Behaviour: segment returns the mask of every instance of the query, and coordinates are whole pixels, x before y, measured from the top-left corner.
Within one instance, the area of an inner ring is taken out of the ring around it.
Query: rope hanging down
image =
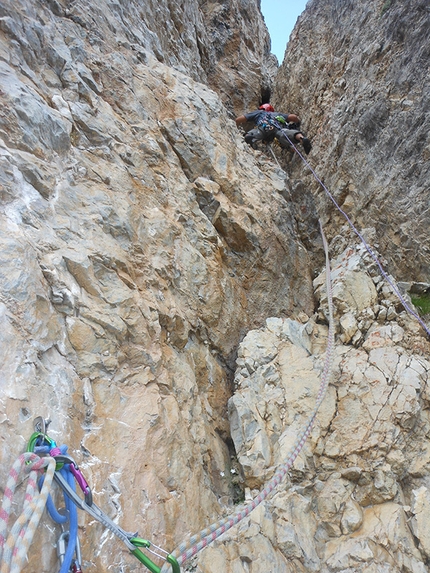
[[[19,456],[11,468],[5,490],[0,516],[0,553],[1,573],[19,573],[24,566],[27,554],[44,509],[54,474],[56,464],[54,458],[42,458],[31,452],[27,452]],[[19,476],[24,467],[29,474],[22,514],[15,522],[7,537],[7,527],[12,507],[12,503]],[[38,473],[44,470],[46,468],[44,483],[40,494],[37,485]],[[32,464],[26,466],[27,462]]]
[[[321,185],[325,192],[336,208],[344,217],[353,231],[358,237],[371,257],[377,265],[381,274],[389,284],[407,312],[416,318],[427,334],[430,338],[430,328],[422,319],[419,315],[407,302],[397,287],[386,272],[378,258],[371,247],[368,244],[362,235],[355,226],[346,212],[342,209],[328,189],[318,176],[307,160],[300,152],[291,140],[286,136],[292,147],[309,169],[317,182]]]
[[[325,360],[319,390],[314,409],[298,435],[285,463],[280,467],[258,496],[249,502],[230,516],[213,524],[182,543],[171,553],[176,559],[181,566],[189,559],[251,513],[261,502],[265,500],[268,496],[283,479],[295,461],[311,431],[316,416],[320,406],[324,399],[328,387],[333,361],[334,337],[334,327],[332,293],[330,275],[330,263],[326,238],[320,220],[320,226],[326,258],[326,283],[328,303],[329,321],[328,339]],[[170,567],[166,562],[161,569],[161,573],[169,573]]]

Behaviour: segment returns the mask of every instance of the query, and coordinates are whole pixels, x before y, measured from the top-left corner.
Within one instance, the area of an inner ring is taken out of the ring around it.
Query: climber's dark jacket
[[[245,141],[251,145],[259,141],[271,142],[276,138],[279,142],[282,148],[290,148],[290,141],[294,142],[295,135],[300,132],[297,128],[297,124],[288,124],[288,118],[290,114],[286,114],[277,112],[269,112],[262,110],[258,110],[244,114],[246,121],[255,124],[256,127],[245,134]]]

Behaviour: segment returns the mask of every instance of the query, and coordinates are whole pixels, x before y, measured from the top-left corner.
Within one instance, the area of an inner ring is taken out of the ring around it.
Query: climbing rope
[[[360,240],[371,257],[378,267],[381,274],[391,287],[393,291],[398,298],[405,309],[410,315],[414,316],[426,332],[429,337],[430,335],[430,328],[422,319],[419,315],[407,302],[393,281],[384,269],[376,254],[368,244],[363,236],[355,226],[346,212],[342,209],[328,189],[318,176],[307,160],[300,152],[291,140],[286,136],[293,148],[311,172],[317,182],[321,185],[329,199],[330,199],[337,209],[344,217],[353,231]]]
[[[19,573],[25,564],[26,557],[37,527],[43,512],[53,478],[56,464],[54,458],[41,458],[30,451],[20,455],[11,468],[5,490],[0,515],[0,573]],[[7,527],[11,511],[15,491],[20,473],[24,468],[29,473],[22,514],[15,522],[7,537]],[[40,494],[37,485],[38,474],[46,468],[45,480]]]
[[[78,514],[76,506],[68,495],[63,490],[63,497],[65,506],[64,511],[56,509],[55,505],[51,496],[49,495],[47,501],[47,509],[50,516],[53,521],[61,525],[63,530],[57,541],[57,554],[61,565],[59,573],[67,573],[71,570],[75,573],[81,573],[81,563],[80,546],[78,536]],[[57,470],[63,477],[74,492],[76,492],[75,478],[70,464],[66,464],[58,463],[58,458],[56,458],[57,466]],[[62,446],[58,449],[63,457],[67,451],[67,446]],[[44,478],[40,478],[39,483],[43,483]],[[68,526],[68,530],[64,529]]]
[[[329,323],[328,339],[324,365],[315,406],[303,427],[297,436],[296,440],[285,462],[279,468],[271,479],[257,496],[239,509],[233,514],[213,524],[180,544],[172,553],[179,565],[183,565],[187,560],[196,554],[250,514],[259,504],[265,500],[286,475],[301,451],[312,429],[314,421],[320,406],[323,401],[328,387],[333,361],[334,336],[335,332],[334,326],[331,282],[330,277],[330,263],[326,238],[320,220],[320,226],[326,257],[326,283],[328,303]],[[168,573],[170,568],[166,562],[161,569],[161,573]]]
[[[133,555],[153,573],[180,573],[179,566],[247,516],[269,495],[282,480],[294,463],[311,431],[318,410],[327,391],[332,365],[332,353],[334,345],[334,334],[330,272],[330,266],[327,243],[321,225],[321,230],[326,257],[326,280],[329,309],[329,327],[327,348],[320,386],[314,409],[298,436],[286,461],[277,471],[257,497],[237,511],[233,515],[215,523],[183,543],[171,554],[134,534],[128,533],[115,524],[93,501],[91,491],[79,468],[71,457],[66,455],[67,446],[57,447],[55,442],[45,434],[45,423],[40,417],[36,419],[35,428],[44,432],[37,431],[31,436],[28,446],[29,451],[21,455],[12,468],[5,490],[4,499],[0,515],[0,560],[4,551],[0,573],[20,573],[45,504],[52,518],[61,524],[66,521],[65,517],[57,511],[48,493],[53,478],[63,491],[66,501],[66,508],[72,516],[71,503],[84,510],[108,529],[124,542]],[[20,470],[28,462],[32,462],[23,515],[16,521],[8,538],[6,540],[6,530],[15,489]],[[67,573],[70,569],[71,560],[76,550],[77,557],[73,569],[76,573],[80,572],[80,555],[77,537],[77,517],[71,517],[70,531],[65,535],[61,535],[58,543],[61,566],[60,573]],[[42,488],[37,502],[34,501],[37,484],[37,472],[48,466],[45,475],[40,481]],[[164,565],[160,569],[140,548],[144,548],[164,561]],[[75,479],[85,496],[82,500],[76,492],[74,484]],[[48,455],[41,459],[35,452]]]
[[[282,170],[282,168],[272,148],[271,144],[268,144],[267,146],[269,149],[272,155],[272,156],[280,169]]]
[[[60,573],[81,573],[81,560],[78,530],[77,508],[82,509],[102,524],[125,543],[130,552],[153,573],[160,573],[160,568],[141,550],[143,548],[162,560],[168,562],[172,568],[173,573],[180,573],[180,568],[175,558],[165,550],[144,539],[137,537],[137,533],[128,533],[111,520],[93,501],[91,490],[82,473],[72,458],[67,455],[67,445],[58,446],[44,431],[48,423],[40,417],[35,420],[35,431],[28,442],[28,450],[17,459],[10,471],[0,512],[0,573],[19,573],[25,564],[26,557],[45,505],[52,519],[63,527],[66,522],[70,522],[68,531],[63,530],[57,542],[57,553],[60,560]],[[22,515],[16,521],[7,537],[7,528],[19,475],[24,467],[29,474]],[[63,492],[66,509],[57,511],[49,493],[53,480],[58,484]],[[76,481],[84,495],[84,500],[76,493]],[[39,473],[46,470],[39,480],[40,493],[37,485]],[[38,457],[42,453],[47,457]]]

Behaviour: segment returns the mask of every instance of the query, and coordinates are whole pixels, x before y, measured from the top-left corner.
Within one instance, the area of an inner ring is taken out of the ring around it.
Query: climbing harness
[[[175,558],[165,550],[144,539],[139,538],[136,533],[127,532],[117,525],[94,503],[91,490],[80,469],[73,459],[67,453],[67,445],[58,446],[46,433],[47,424],[39,416],[34,423],[35,431],[30,438],[26,453],[22,454],[12,467],[5,490],[3,503],[0,515],[0,573],[19,573],[23,567],[26,556],[45,505],[52,519],[60,525],[63,530],[57,542],[57,554],[61,563],[60,573],[81,573],[81,556],[78,533],[77,508],[82,509],[102,524],[122,541],[133,555],[152,573],[160,573],[160,568],[141,550],[144,549],[167,563],[171,566],[173,573],[180,573],[180,568]],[[7,527],[13,496],[16,487],[19,471],[25,466],[30,472],[23,515],[16,520],[8,537],[6,538]],[[49,493],[53,480],[62,489],[66,510],[57,510]],[[46,467],[48,471],[38,480],[42,491],[35,502],[37,487],[37,473]],[[77,483],[85,498],[80,497],[76,491]],[[64,526],[68,521],[69,529],[65,530]],[[27,468],[26,463],[32,463]]]
[[[259,129],[265,132],[274,130],[275,129],[280,129],[285,126],[278,120],[278,117],[273,117],[269,112],[265,112],[257,122],[256,125]],[[283,123],[285,123],[284,117],[283,119]]]
[[[291,140],[286,136],[292,147],[300,157],[307,167],[308,167],[316,181],[320,184],[323,189],[336,208],[344,217],[353,231],[360,240],[371,257],[378,267],[381,274],[391,287],[393,291],[407,312],[417,320],[423,328],[430,338],[430,328],[423,320],[416,311],[411,308],[393,281],[384,269],[381,263],[371,247],[368,244],[363,236],[355,226],[346,212],[342,209],[328,189],[318,176],[307,160],[300,152]]]
[[[196,554],[250,514],[259,504],[265,500],[286,475],[301,451],[311,431],[318,411],[325,397],[329,382],[332,368],[335,330],[334,325],[332,294],[330,274],[330,264],[327,243],[320,220],[320,226],[326,257],[326,283],[328,303],[329,326],[326,352],[319,390],[314,408],[298,435],[294,444],[287,457],[286,461],[279,468],[271,479],[257,496],[239,509],[232,515],[212,524],[198,534],[192,536],[182,543],[173,551],[172,555],[181,566],[190,558]],[[169,564],[165,562],[160,573],[169,573]]]

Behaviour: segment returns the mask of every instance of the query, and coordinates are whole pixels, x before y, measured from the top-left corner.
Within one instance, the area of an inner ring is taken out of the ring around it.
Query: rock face
[[[383,0],[371,4],[366,0],[339,2],[332,0],[311,0],[291,36],[284,61],[277,76],[274,100],[279,108],[298,112],[302,117],[304,129],[315,145],[308,159],[341,206],[347,211],[360,228],[372,226],[376,229],[379,248],[389,262],[398,279],[429,282],[430,273],[429,200],[429,167],[430,87],[428,74],[430,23],[428,2],[424,0],[400,2]],[[319,211],[332,228],[332,236],[344,221],[309,173],[305,180],[308,186],[314,190]],[[293,178],[302,177],[303,169],[299,161]],[[306,234],[312,232],[308,224],[304,224]]]
[[[333,261],[331,276],[336,309],[335,320],[339,334],[333,358],[333,378],[310,437],[290,473],[291,482],[288,490],[281,489],[260,508],[260,513],[242,528],[244,537],[251,539],[267,536],[272,547],[263,551],[275,571],[332,573],[336,571],[373,572],[426,572],[428,562],[427,533],[416,525],[428,507],[427,470],[430,459],[427,455],[428,407],[430,372],[427,342],[425,354],[414,346],[416,325],[405,312],[395,313],[389,321],[380,309],[395,305],[397,297],[382,283],[363,249],[348,248]],[[297,435],[313,410],[319,388],[327,334],[326,326],[302,316],[300,320],[268,318],[265,327],[248,333],[240,346],[235,380],[236,392],[229,402],[232,435],[246,482],[251,487],[261,487],[288,457]],[[249,545],[245,550],[231,539],[232,550],[238,556],[250,553],[260,568],[269,566]],[[325,279],[322,275],[314,280],[322,317],[326,307]],[[217,565],[212,566],[205,560],[204,570],[215,573]],[[354,334],[344,326],[355,323]]]
[[[271,93],[274,79],[278,65],[276,57],[270,53],[270,40],[267,34],[266,27],[261,24],[260,2],[256,0],[234,0],[225,2],[207,1],[199,2],[206,28],[211,51],[210,63],[207,72],[209,85],[219,93],[224,104],[238,116],[249,110],[256,109],[263,101],[267,101]]]
[[[37,57],[46,50],[43,59],[60,79],[78,73],[84,83],[97,93],[101,90],[106,96],[106,91],[93,79],[98,73],[93,61],[87,61],[85,44],[91,46],[91,57],[112,54],[113,47],[117,53],[127,54],[137,62],[145,64],[149,53],[158,61],[216,89],[230,113],[239,115],[245,107],[254,107],[261,102],[262,95],[271,89],[277,66],[276,57],[270,53],[270,39],[259,8],[259,0],[228,0],[221,3],[196,0],[171,0],[163,2],[128,0],[124,3],[103,1],[92,4],[62,0],[53,0],[47,3],[2,2],[2,27],[8,40],[14,42],[33,75],[41,63]],[[74,60],[80,63],[80,70],[70,67],[70,50]],[[69,37],[55,30],[57,21],[62,23],[61,29],[68,31]],[[25,25],[21,18],[27,13],[34,23]],[[128,98],[133,98],[133,88],[129,85]],[[120,79],[127,85],[129,79],[125,76]],[[31,25],[31,36],[27,32],[27,25]],[[121,58],[115,62],[121,68]],[[42,75],[38,80],[48,82]],[[41,20],[34,24],[38,14]],[[60,35],[63,39],[57,44]]]
[[[287,456],[299,429],[315,406],[327,339],[327,303],[316,223],[320,201],[295,174],[295,160],[283,171],[266,155],[246,147],[230,116],[256,105],[270,88],[274,59],[268,57],[268,38],[257,2],[35,2],[3,2],[0,9],[0,317],[1,450],[0,488],[15,458],[26,449],[36,416],[52,419],[48,434],[59,444],[66,444],[92,488],[95,502],[126,531],[134,532],[171,551],[187,536],[232,513],[236,505],[256,494]],[[336,328],[333,377],[311,435],[286,481],[248,517],[185,565],[190,571],[238,573],[262,570],[290,573],[387,571],[425,573],[430,556],[426,524],[430,516],[428,473],[429,344],[420,326],[408,316],[349,231],[332,228],[330,245]],[[110,532],[80,511],[79,522],[84,572],[140,571],[143,567]],[[62,530],[44,515],[24,571],[50,573],[59,569],[54,545]],[[377,220],[364,234],[376,237]],[[413,274],[400,277],[412,284]]]
[[[172,548],[187,531],[199,529],[207,518],[220,514],[219,497],[226,503],[237,494],[229,477],[232,453],[227,410],[238,343],[249,329],[261,326],[267,317],[313,311],[314,303],[307,253],[298,240],[290,207],[285,200],[289,178],[263,157],[258,163],[242,141],[219,96],[204,83],[204,67],[192,47],[184,48],[185,30],[174,46],[166,44],[161,58],[155,47],[167,39],[158,27],[151,30],[149,13],[140,21],[136,2],[123,10],[119,4],[52,4],[3,3],[1,17],[1,212],[0,229],[2,437],[1,483],[14,459],[26,446],[35,416],[51,417],[50,436],[60,443],[67,443],[98,495],[98,503],[127,530],[136,531]],[[101,526],[87,528],[83,515],[85,568],[99,571],[136,561],[116,541],[109,551],[98,551]],[[55,551],[46,549],[42,571],[57,570]],[[45,549],[53,542],[48,519],[40,542]],[[30,557],[29,571],[39,567],[40,545]],[[159,4],[160,15],[174,10],[175,4]],[[179,21],[173,18],[165,25],[173,30]],[[195,5],[192,17],[202,16]]]

